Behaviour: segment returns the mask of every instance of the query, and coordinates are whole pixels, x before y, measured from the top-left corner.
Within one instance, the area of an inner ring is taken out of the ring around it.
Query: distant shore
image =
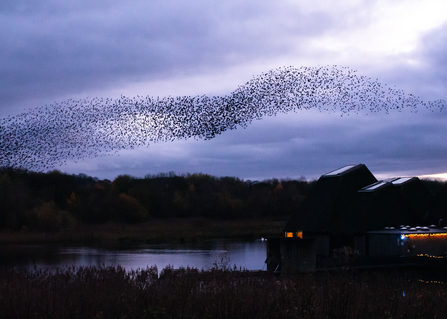
[[[231,220],[222,220],[190,218],[162,219],[154,219],[143,223],[130,225],[128,224],[108,223],[100,225],[79,225],[70,229],[65,229],[55,232],[29,231],[25,230],[13,232],[5,231],[0,232],[0,244],[27,243],[59,243],[88,245],[103,244],[144,244],[174,242],[194,242],[209,239],[255,239],[265,237],[280,236],[288,218],[278,219],[270,217],[266,218]]]

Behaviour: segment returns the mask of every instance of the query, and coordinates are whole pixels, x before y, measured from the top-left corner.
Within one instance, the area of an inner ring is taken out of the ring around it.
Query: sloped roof
[[[307,231],[320,232],[326,230],[331,230],[333,224],[352,201],[359,189],[378,181],[376,179],[363,163],[357,165],[348,165],[323,175],[319,179],[313,189],[304,202],[297,213],[288,222],[283,229],[287,231],[303,230]]]
[[[353,165],[346,169],[342,168],[321,176],[312,192],[306,199],[298,211],[289,221],[284,228],[284,231],[292,231],[301,230],[311,232],[348,233],[360,233],[371,230],[380,229],[386,226],[397,226],[401,224],[419,225],[426,223],[428,209],[433,197],[417,177],[394,178],[379,182],[363,164]]]
[[[358,191],[354,199],[347,209],[339,218],[333,226],[333,231],[344,232],[363,232],[373,230],[382,229],[388,226],[398,226],[402,224],[417,225],[422,225],[427,224],[426,220],[429,206],[433,198],[431,194],[417,177],[403,178],[396,182],[397,179],[385,180],[363,188]]]

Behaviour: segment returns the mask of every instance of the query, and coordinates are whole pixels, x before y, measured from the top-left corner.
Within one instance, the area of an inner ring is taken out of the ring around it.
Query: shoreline
[[[196,218],[154,219],[144,223],[136,224],[125,224],[109,223],[98,225],[81,225],[58,232],[29,231],[25,230],[16,232],[8,231],[0,231],[0,244],[22,244],[31,243],[96,245],[103,244],[115,245],[126,244],[152,244],[178,242],[194,242],[211,239],[256,239],[264,237],[276,237],[281,235],[284,226],[288,219],[284,217],[280,219],[269,217],[263,218],[232,220],[219,220]]]

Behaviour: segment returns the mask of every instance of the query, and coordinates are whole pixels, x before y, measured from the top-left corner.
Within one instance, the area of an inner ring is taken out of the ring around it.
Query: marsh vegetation
[[[85,267],[61,269],[55,272],[41,270],[25,273],[9,270],[0,273],[0,317],[5,318],[280,318],[444,318],[447,314],[446,294],[445,285],[440,282],[427,283],[420,280],[418,272],[409,270],[365,271],[337,271],[295,275],[291,274],[255,273],[236,269],[216,262],[215,267],[207,271],[187,268],[174,270],[171,266],[163,269],[159,276],[156,267],[127,271],[121,267]]]

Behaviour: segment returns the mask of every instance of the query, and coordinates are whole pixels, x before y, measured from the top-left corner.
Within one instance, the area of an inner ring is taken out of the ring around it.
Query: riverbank
[[[142,243],[147,244],[177,242],[194,242],[207,239],[255,239],[265,237],[280,236],[287,219],[270,218],[264,218],[233,220],[191,219],[184,218],[172,219],[154,219],[144,223],[130,225],[126,224],[109,223],[100,225],[79,225],[75,227],[57,232],[43,232],[23,230],[16,232],[4,231],[0,233],[0,244],[23,243],[58,243],[90,245],[99,244],[137,244]]]

